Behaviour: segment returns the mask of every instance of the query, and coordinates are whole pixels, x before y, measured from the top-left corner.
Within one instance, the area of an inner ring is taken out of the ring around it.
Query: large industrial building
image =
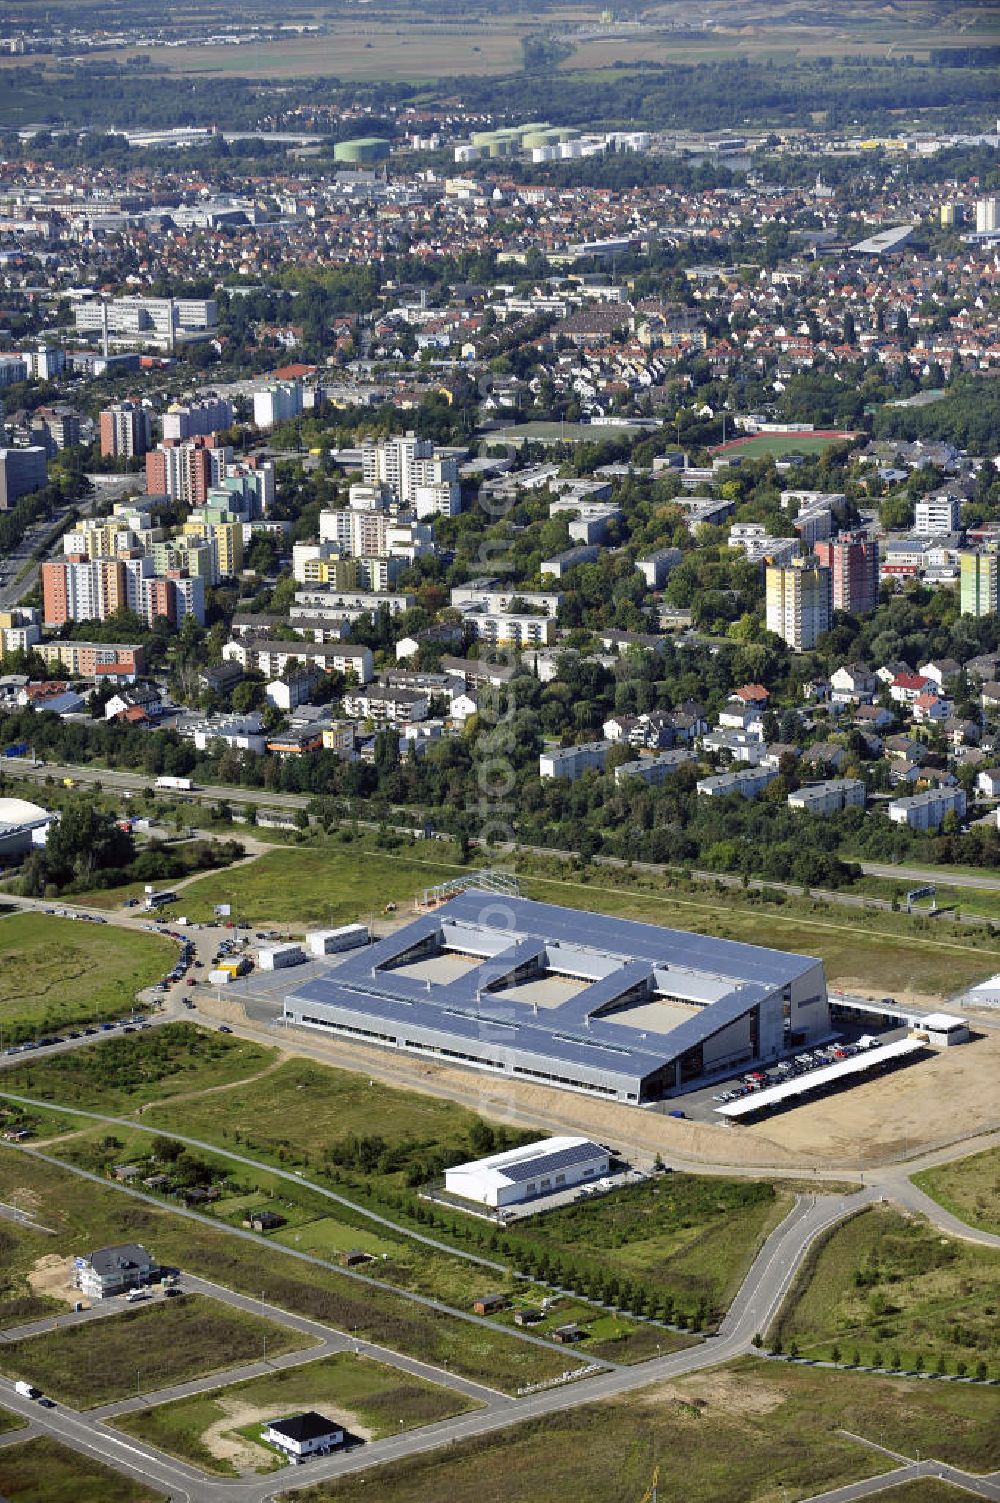
[[[752,1062],[776,1060],[788,1044],[807,1044],[829,1035],[830,1014],[822,963],[814,958],[557,907],[511,896],[470,889],[389,937],[351,954],[330,973],[309,980],[285,997],[286,1022],[370,1043],[625,1102],[654,1102]]]

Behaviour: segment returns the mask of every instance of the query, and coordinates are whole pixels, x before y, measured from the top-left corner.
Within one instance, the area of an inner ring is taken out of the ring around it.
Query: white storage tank
[[[271,971],[296,965],[304,962],[306,957],[300,944],[291,943],[260,950],[258,957],[258,963],[261,969]]]
[[[356,923],[332,929],[313,931],[305,937],[310,953],[314,956],[320,957],[338,953],[365,945],[369,942],[369,931],[367,925]]]

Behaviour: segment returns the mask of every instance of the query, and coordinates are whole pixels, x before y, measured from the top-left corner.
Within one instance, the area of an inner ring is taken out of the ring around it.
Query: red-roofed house
[[[890,698],[899,703],[912,703],[923,693],[934,688],[933,682],[920,674],[909,672],[900,672],[895,676],[890,687]]]

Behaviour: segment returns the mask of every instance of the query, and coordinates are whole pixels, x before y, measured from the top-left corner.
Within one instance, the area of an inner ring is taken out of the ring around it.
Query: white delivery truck
[[[158,789],[180,791],[191,791],[193,787],[192,781],[189,777],[171,776],[158,776],[155,780],[154,787]]]
[[[27,1382],[19,1380],[15,1382],[15,1392],[24,1397],[30,1399],[37,1399],[42,1391]]]

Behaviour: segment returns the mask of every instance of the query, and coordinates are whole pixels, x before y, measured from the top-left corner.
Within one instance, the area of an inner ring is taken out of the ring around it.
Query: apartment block
[[[587,771],[603,772],[613,742],[602,740],[566,748],[561,748],[541,753],[539,759],[539,778],[566,778],[574,781]]]
[[[0,510],[9,509],[23,496],[44,488],[47,483],[47,459],[45,447],[38,445],[22,448],[0,448]]]
[[[225,479],[227,466],[232,462],[232,448],[215,443],[212,435],[180,442],[172,440],[163,441],[146,455],[146,489],[149,494],[166,496],[173,500],[195,506],[203,505],[207,499],[209,490]]]
[[[980,617],[995,614],[1000,608],[1000,554],[993,551],[980,550],[960,553],[960,613]]]
[[[101,456],[113,458],[131,458],[145,455],[151,445],[152,437],[151,421],[148,410],[139,403],[125,401],[103,409],[100,414],[99,424]]]
[[[865,614],[875,609],[879,600],[879,552],[877,542],[863,532],[842,534],[833,539],[816,541],[814,550],[818,562],[830,572],[832,585],[832,605],[834,609],[860,615]]]
[[[768,565],[766,569],[766,628],[782,638],[793,651],[800,652],[814,648],[819,637],[830,629],[832,618],[832,585],[830,569],[809,560],[794,560],[788,565]]]
[[[206,436],[230,428],[235,415],[232,405],[228,400],[212,395],[198,402],[172,404],[162,416],[162,435],[164,439],[182,441],[201,436]]]
[[[787,807],[821,817],[825,817],[851,807],[863,808],[865,804],[865,785],[861,780],[846,778],[830,780],[802,787],[787,796]]]
[[[935,830],[939,828],[948,814],[952,812],[960,819],[965,816],[967,804],[965,792],[961,787],[941,787],[892,800],[887,809],[890,820],[918,830]]]

